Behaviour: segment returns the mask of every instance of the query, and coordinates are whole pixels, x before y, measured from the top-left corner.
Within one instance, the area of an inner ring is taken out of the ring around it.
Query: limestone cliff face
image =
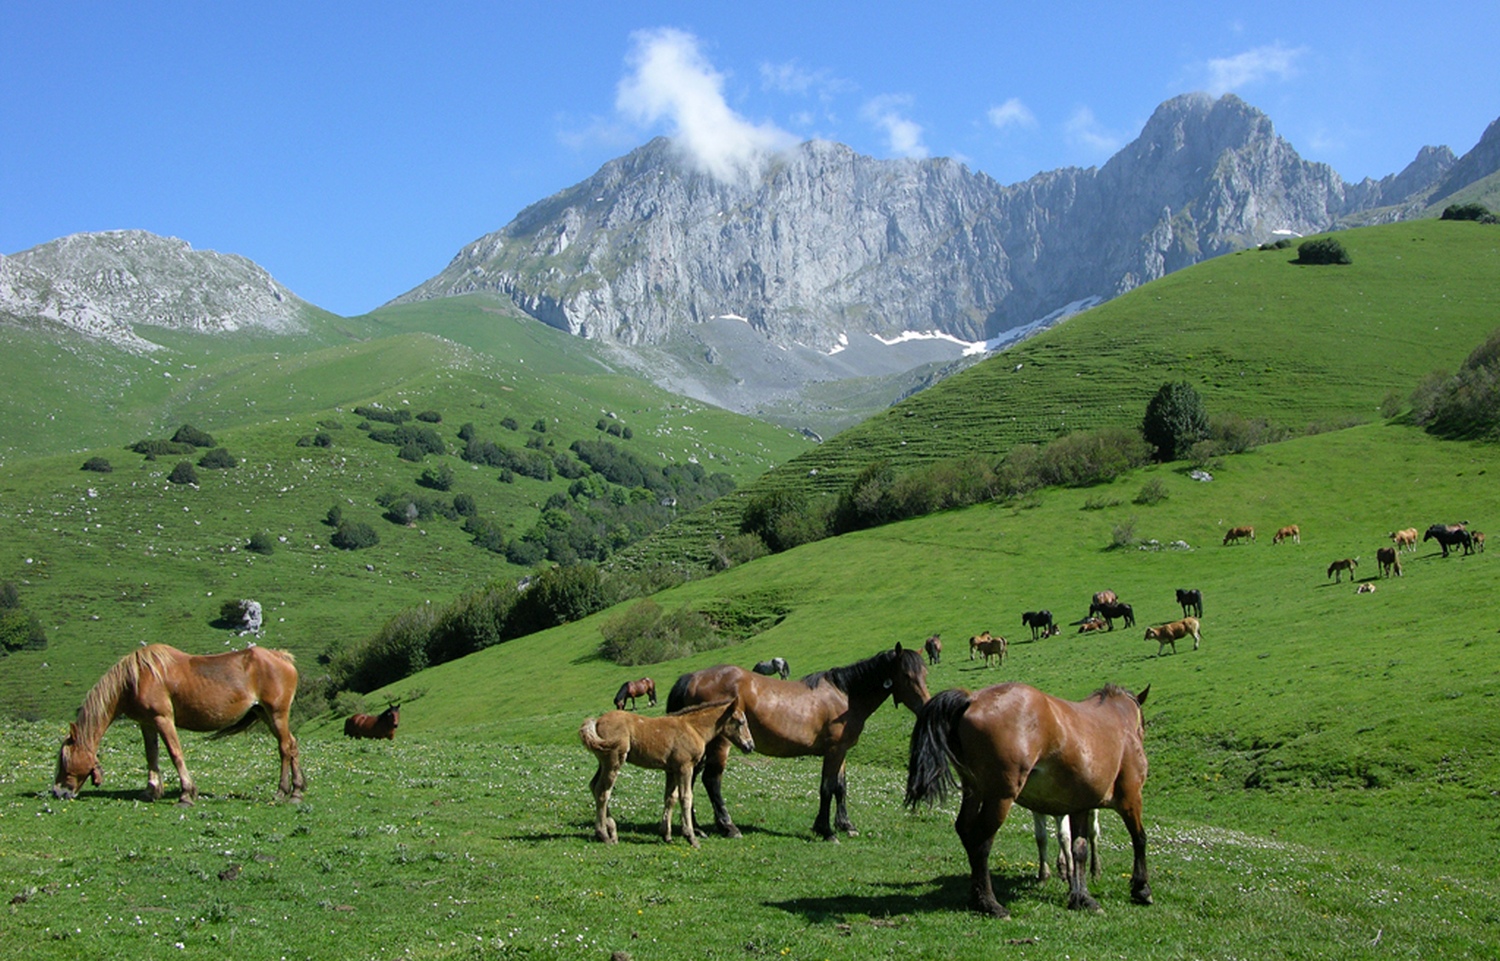
[[[214,332],[252,329],[284,334],[304,329],[307,304],[273,279],[263,268],[240,256],[193,250],[186,242],[141,231],[128,230],[69,235],[0,260],[0,313],[18,322],[46,322],[133,350],[155,349],[137,330],[138,326]]]
[[[668,141],[659,140],[611,162],[586,181],[526,209],[511,224],[464,247],[444,271],[395,302],[486,292],[506,297],[537,318],[576,334],[626,345],[660,344],[688,325],[723,316],[742,318],[774,343],[829,349],[845,334],[860,332],[890,337],[905,331],[936,331],[970,342],[1000,337],[1073,302],[1114,296],[1175,269],[1285,233],[1303,234],[1328,229],[1350,212],[1396,203],[1431,187],[1453,164],[1451,151],[1425,151],[1401,176],[1349,187],[1328,166],[1302,160],[1262,113],[1233,96],[1187,95],[1161,105],[1136,140],[1100,168],[1056,170],[1007,187],[950,160],[875,160],[833,143],[811,142],[769,160],[756,180],[738,184],[721,183],[682,164]]]

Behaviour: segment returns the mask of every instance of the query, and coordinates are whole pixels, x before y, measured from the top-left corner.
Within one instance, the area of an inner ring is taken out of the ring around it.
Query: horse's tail
[[[241,718],[229,726],[209,735],[209,740],[216,740],[245,732],[247,730],[263,719],[260,711],[253,708]]]
[[[579,729],[579,737],[584,746],[594,753],[607,752],[613,749],[615,744],[600,737],[597,728],[597,718],[588,718]]]
[[[688,692],[692,682],[693,674],[683,674],[676,681],[668,694],[667,705],[667,713],[673,713],[682,709],[687,706]]]
[[[970,706],[971,693],[962,689],[948,689],[934,696],[919,710],[911,737],[905,805],[913,809],[923,802],[945,801],[948,791],[957,784],[949,764],[962,764],[957,752],[956,724]]]

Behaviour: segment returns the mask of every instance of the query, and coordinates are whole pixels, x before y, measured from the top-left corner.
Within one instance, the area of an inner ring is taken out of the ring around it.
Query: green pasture
[[[1078,316],[950,377],[820,444],[726,501],[701,510],[629,552],[647,561],[698,551],[721,532],[737,530],[742,499],[767,488],[837,494],[869,462],[883,458],[900,472],[970,453],[998,458],[1018,443],[1045,443],[1072,430],[1138,425],[1147,402],[1163,383],[1185,379],[1198,391],[1211,415],[1235,414],[1268,421],[1295,433],[1377,421],[1388,397],[1402,405],[1423,376],[1440,367],[1453,372],[1500,322],[1500,231],[1478,224],[1421,220],[1341,232],[1338,237],[1354,259],[1349,266],[1309,267],[1295,264],[1296,249],[1240,251],[1166,276]]]
[[[186,750],[204,798],[191,810],[133,800],[144,781],[139,735],[120,724],[104,740],[105,785],[65,804],[47,796],[61,723],[9,721],[0,731],[0,893],[10,901],[0,951],[30,956],[428,958],[523,956],[752,957],[1492,958],[1500,947],[1497,792],[1500,787],[1500,639],[1487,600],[1496,579],[1490,554],[1442,558],[1430,543],[1403,557],[1404,577],[1378,579],[1373,555],[1391,529],[1464,519],[1483,531],[1500,511],[1500,448],[1436,441],[1411,428],[1375,424],[1281,443],[1226,460],[1206,484],[1167,464],[1089,490],[1049,490],[1024,505],[985,505],[819,542],[656,595],[663,607],[772,595],[792,609],[783,623],[747,643],[697,658],[627,670],[597,658],[601,615],[437,667],[372,696],[403,698],[402,727],[395,742],[345,742],[338,718],[316,719],[299,730],[309,787],[303,805],[272,804],[276,752],[263,733],[221,743],[189,735]],[[1105,813],[1100,916],[1067,913],[1061,883],[1035,884],[1036,851],[1024,812],[1002,828],[991,860],[998,893],[1015,917],[995,922],[964,911],[967,868],[947,808],[909,813],[900,808],[910,713],[883,706],[850,757],[850,815],[862,832],[835,845],[813,840],[818,765],[811,759],[734,758],[724,788],[744,839],[705,838],[701,850],[658,841],[661,775],[629,768],[615,791],[620,845],[592,841],[591,758],[575,740],[579,722],[606,709],[620,681],[652,673],[663,696],[678,673],[709,663],[787,656],[795,675],[859,659],[898,642],[915,645],[935,631],[945,640],[944,660],[928,674],[932,691],[1018,679],[1075,699],[1108,682],[1152,690],[1145,709],[1151,772],[1145,804],[1155,906],[1128,903],[1129,842],[1116,816]],[[1144,626],[1179,616],[1173,589],[1196,586],[1204,592],[1203,648],[1158,656]],[[1090,636],[1068,627],[1103,587],[1135,605],[1138,626]],[[999,668],[966,659],[967,636],[985,628],[1011,638],[1011,654]],[[1365,596],[1324,576],[1329,561],[1354,555],[1377,591]],[[1019,612],[1050,607],[1065,633],[1032,643]],[[1133,521],[1146,549],[1109,549],[1116,527]],[[1148,480],[1163,481],[1169,498],[1149,508],[1132,502]],[[1228,525],[1255,524],[1256,542],[1221,547]],[[1270,532],[1286,522],[1302,526],[1302,544],[1270,544]]]

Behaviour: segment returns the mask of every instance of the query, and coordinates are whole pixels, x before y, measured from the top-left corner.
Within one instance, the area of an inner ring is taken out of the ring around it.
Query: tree
[[[1146,441],[1156,448],[1158,459],[1164,461],[1176,460],[1185,455],[1194,443],[1207,437],[1209,432],[1208,416],[1200,396],[1187,382],[1181,381],[1162,385],[1147,406],[1142,423],[1141,432]]]
[[[1347,265],[1352,263],[1352,259],[1339,241],[1331,236],[1307,241],[1299,245],[1296,263],[1311,265]]]

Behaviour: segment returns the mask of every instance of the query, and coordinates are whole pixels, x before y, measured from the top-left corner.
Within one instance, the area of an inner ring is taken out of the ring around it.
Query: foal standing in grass
[[[743,708],[737,699],[717,701],[692,707],[661,717],[645,717],[618,709],[585,721],[578,733],[583,744],[598,758],[598,769],[590,784],[596,803],[596,838],[609,844],[617,841],[616,821],[607,814],[610,797],[620,769],[626,762],[645,768],[666,771],[666,787],[662,829],[664,840],[671,841],[671,818],[674,802],[681,800],[682,833],[695,848],[700,846],[694,831],[692,789],[694,769],[703,759],[709,740],[722,736],[749,754],[755,747]]]

